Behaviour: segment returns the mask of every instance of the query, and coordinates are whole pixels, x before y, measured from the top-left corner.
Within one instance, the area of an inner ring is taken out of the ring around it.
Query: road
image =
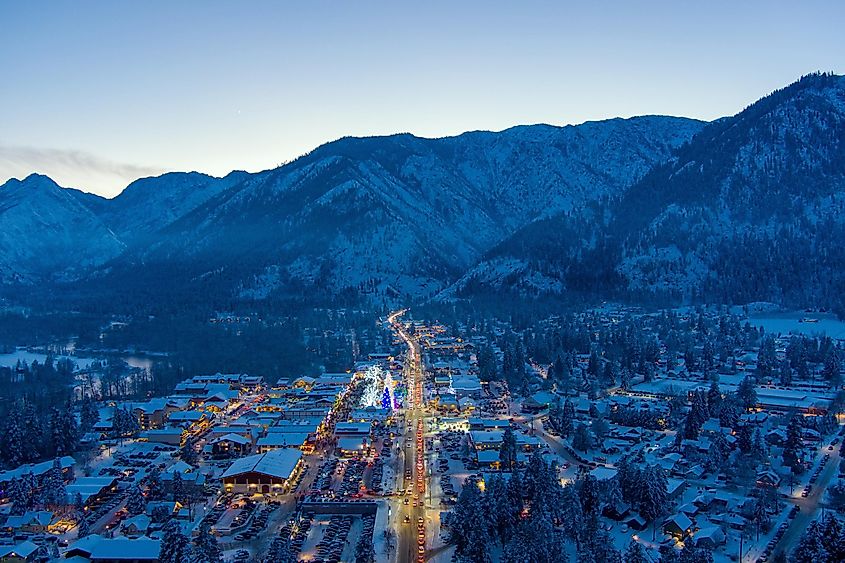
[[[811,493],[805,499],[799,496],[788,500],[798,506],[800,511],[792,521],[773,551],[773,556],[781,552],[788,554],[793,550],[805,529],[816,516],[818,509],[823,506],[824,497],[828,486],[838,474],[839,467],[841,460],[840,452],[837,446],[831,451],[823,450],[824,453],[830,453],[830,457],[822,469],[816,482],[813,486]]]
[[[424,434],[426,413],[423,398],[423,370],[419,343],[398,320],[405,311],[398,311],[387,317],[391,327],[408,347],[404,364],[406,384],[408,391],[405,406],[405,422],[402,428],[401,438],[407,467],[407,460],[413,460],[410,479],[405,478],[407,472],[403,475],[405,496],[412,496],[408,504],[397,504],[397,535],[399,542],[397,552],[398,563],[425,562],[426,531],[425,496],[430,484],[426,474],[425,459],[425,443]]]

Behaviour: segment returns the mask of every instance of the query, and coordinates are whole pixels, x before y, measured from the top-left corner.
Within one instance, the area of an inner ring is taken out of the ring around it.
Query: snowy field
[[[809,336],[823,334],[835,339],[845,339],[845,322],[838,320],[835,315],[823,313],[808,313],[800,311],[777,313],[768,312],[749,315],[749,323],[753,326],[764,328],[766,334],[801,334]],[[810,319],[816,322],[805,322]]]
[[[28,351],[24,349],[19,349],[14,352],[5,354],[0,354],[0,367],[14,367],[19,360],[28,364],[36,360],[42,364],[46,359],[46,354]],[[141,356],[128,356],[123,358],[131,368],[150,369],[153,361],[149,358]],[[70,358],[75,363],[77,369],[87,369],[97,358],[73,356],[54,356],[55,360]]]

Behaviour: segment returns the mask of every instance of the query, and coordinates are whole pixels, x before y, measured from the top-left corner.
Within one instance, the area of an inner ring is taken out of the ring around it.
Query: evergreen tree
[[[76,515],[78,538],[82,538],[90,535],[90,525],[83,512],[77,511]]]
[[[818,521],[812,521],[802,535],[798,545],[793,552],[791,559],[792,563],[816,563],[827,562],[829,555],[824,546],[822,537],[823,531],[821,526]]]
[[[507,427],[504,432],[502,443],[499,450],[499,458],[502,469],[508,471],[512,470],[516,463],[517,453],[517,445],[516,438],[511,428]]]
[[[737,438],[736,443],[739,451],[745,454],[751,453],[753,445],[752,429],[751,426],[746,424],[747,425],[742,425],[738,428],[736,438]]]
[[[0,441],[0,446],[2,450],[0,453],[7,467],[13,469],[21,465],[25,461],[24,444],[24,437],[23,430],[20,425],[19,414],[15,412],[13,405],[13,410],[6,419]]]
[[[783,460],[784,464],[792,469],[793,473],[800,474],[803,470],[802,460],[803,448],[803,441],[800,417],[793,415],[787,424],[786,435],[783,452]]]
[[[80,414],[80,431],[84,433],[91,432],[95,425],[100,419],[99,411],[90,397],[86,397],[82,403]]]
[[[49,507],[59,507],[67,504],[67,494],[64,481],[60,459],[56,457],[50,470],[46,474],[42,488],[42,503]]]
[[[572,440],[572,445],[574,449],[584,452],[587,452],[592,446],[593,437],[588,427],[582,423],[579,423],[575,429]]]
[[[198,455],[196,449],[196,445],[195,441],[192,437],[188,437],[180,449],[180,459],[191,466],[196,466],[198,463]]]
[[[218,545],[217,539],[210,531],[210,525],[207,523],[201,523],[199,534],[195,540],[195,546],[192,551],[193,563],[220,563],[222,560],[222,551]]]
[[[20,479],[14,478],[9,482],[7,494],[11,504],[10,514],[15,515],[23,515],[29,507],[30,502],[25,489],[23,483]]]
[[[23,463],[33,463],[39,461],[42,457],[42,450],[44,450],[44,433],[41,421],[39,419],[35,406],[31,401],[25,400],[23,406],[23,430],[26,437],[22,445]]]
[[[172,500],[181,504],[187,504],[186,489],[182,478],[182,474],[178,471],[174,471],[172,474]]]
[[[642,546],[639,542],[632,540],[626,550],[623,558],[626,563],[649,563],[644,550]]]
[[[668,484],[662,469],[656,466],[648,466],[644,471],[640,503],[640,511],[647,521],[651,522],[653,526],[653,536],[656,536],[656,520],[665,513],[667,508],[668,494]]]
[[[137,485],[130,490],[126,503],[126,509],[132,516],[144,513],[146,509],[146,501],[142,491]]]
[[[719,417],[721,409],[722,401],[723,401],[721,392],[717,381],[713,381],[707,393],[707,404],[710,416]]]
[[[754,380],[750,376],[746,376],[740,383],[737,390],[737,397],[743,409],[747,410],[757,405],[758,401]]]
[[[189,540],[184,534],[178,521],[172,519],[167,522],[163,529],[159,559],[160,563],[184,563],[192,560],[192,552]]]

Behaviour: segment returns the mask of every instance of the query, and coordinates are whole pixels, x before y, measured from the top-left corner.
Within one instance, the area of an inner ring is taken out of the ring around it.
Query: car
[[[410,517],[407,515],[406,515],[403,520],[403,523],[410,523]]]

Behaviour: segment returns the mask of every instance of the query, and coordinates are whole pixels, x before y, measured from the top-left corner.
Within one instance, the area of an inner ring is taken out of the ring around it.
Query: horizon
[[[405,135],[410,135],[418,139],[429,140],[451,139],[474,133],[483,133],[500,134],[516,128],[527,127],[552,127],[562,129],[568,127],[578,127],[592,123],[599,123],[617,120],[630,120],[642,118],[655,117],[690,120],[708,124],[728,116],[717,117],[713,120],[709,121],[683,116],[655,114],[646,114],[627,117],[610,117],[603,119],[589,120],[578,123],[559,125],[548,123],[539,123],[517,124],[501,129],[494,130],[488,129],[477,129],[460,132],[452,135],[436,136],[424,136],[405,131],[399,132],[363,136],[347,135],[323,142],[289,160],[280,163],[273,167],[256,170],[246,170],[242,168],[236,168],[220,174],[215,174],[199,170],[166,170],[155,174],[139,176],[133,179],[113,194],[105,195],[78,186],[64,185],[55,178],[46,173],[35,171],[17,177],[13,176],[0,180],[0,189],[8,182],[13,180],[23,182],[32,176],[46,177],[55,183],[61,188],[77,190],[106,199],[113,199],[120,195],[132,184],[140,180],[159,177],[169,174],[201,174],[219,179],[238,172],[244,172],[250,174],[258,174],[282,168],[293,163],[319,149],[345,139],[363,139],[386,138]],[[0,146],[0,152],[4,147]]]
[[[136,179],[186,169],[220,177],[233,170],[270,170],[334,139],[407,133],[426,138],[441,138],[477,130],[498,131],[525,124],[574,125],[589,121],[664,114],[708,121],[735,114],[760,97],[816,70],[844,73],[836,54],[845,51],[835,12],[845,14],[845,7],[821,1],[797,7],[787,3],[711,4],[706,7],[677,6],[664,1],[639,7],[617,2],[595,6],[564,6],[534,3],[527,10],[504,4],[474,3],[418,7],[376,2],[347,6],[318,2],[304,6],[258,2],[248,10],[219,3],[146,4],[142,6],[55,3],[49,12],[30,5],[3,4],[0,11],[9,28],[0,58],[14,87],[0,91],[0,103],[8,109],[0,142],[0,182],[39,171],[60,184],[111,198]]]

